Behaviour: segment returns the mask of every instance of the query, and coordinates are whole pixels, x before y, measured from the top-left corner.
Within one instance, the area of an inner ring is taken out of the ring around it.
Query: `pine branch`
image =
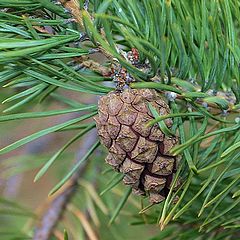
[[[67,205],[71,200],[77,188],[79,178],[82,177],[87,168],[89,161],[86,161],[86,162],[82,164],[78,171],[74,174],[68,182],[66,188],[58,195],[54,198],[47,210],[44,214],[41,219],[40,224],[35,231],[33,239],[36,240],[48,240],[53,233],[54,230],[60,219],[64,213],[64,211]],[[78,157],[77,161],[80,161],[82,157],[86,154],[89,148],[93,145],[96,140],[96,131],[94,131],[89,134],[85,139],[83,144],[78,151],[77,157]]]
[[[237,0],[223,1],[147,1],[129,1],[125,0],[115,1],[60,1],[63,5],[55,4],[48,0],[39,0],[35,2],[28,0],[2,0],[0,4],[4,9],[0,12],[0,47],[2,51],[0,55],[1,70],[0,75],[0,83],[6,87],[14,88],[18,91],[4,101],[7,106],[6,111],[27,111],[38,102],[46,102],[53,98],[74,108],[70,109],[43,112],[2,115],[0,121],[51,116],[76,111],[87,106],[78,103],[83,99],[74,100],[62,95],[69,91],[84,94],[104,95],[113,90],[108,84],[112,77],[116,79],[116,74],[111,75],[110,66],[119,74],[119,69],[136,81],[129,86],[136,88],[154,88],[167,97],[172,111],[169,115],[157,116],[152,124],[171,117],[174,123],[171,131],[180,133],[181,143],[172,151],[176,154],[183,154],[178,173],[183,181],[178,191],[179,199],[175,205],[171,204],[177,195],[171,191],[162,210],[161,206],[147,208],[150,212],[143,221],[141,215],[139,222],[156,223],[160,218],[163,227],[172,220],[180,225],[170,225],[176,234],[167,234],[169,239],[175,239],[180,236],[184,239],[196,238],[203,239],[224,239],[228,234],[234,237],[239,227],[240,214],[236,210],[239,205],[239,133],[240,86],[238,65],[240,57],[239,34],[240,6]],[[76,125],[77,119],[72,122],[46,129],[25,138],[8,147],[4,151],[12,150],[42,135],[56,131],[79,130],[88,131],[89,124]],[[141,64],[137,65],[131,63],[126,56],[130,48],[138,49]],[[75,182],[55,203],[64,207],[74,191]],[[107,57],[106,62],[94,62],[89,56],[94,52],[100,52]],[[79,168],[79,161],[58,184],[56,190]],[[76,137],[66,143],[55,156],[62,152]],[[43,226],[51,214],[51,207],[42,222]],[[56,221],[60,219],[62,211],[57,209]],[[187,223],[193,227],[188,230],[181,226]],[[109,190],[119,182],[117,177],[113,185],[109,185]],[[87,117],[95,115],[94,108]],[[56,222],[48,230],[49,235]],[[197,227],[204,232],[198,233]],[[164,229],[162,237],[166,237]]]

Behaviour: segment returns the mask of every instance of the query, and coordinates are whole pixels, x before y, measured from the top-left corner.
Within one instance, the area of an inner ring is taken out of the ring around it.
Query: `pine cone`
[[[145,89],[136,90],[128,89],[121,92],[111,92],[105,96],[101,97],[98,103],[98,115],[95,119],[101,143],[107,147],[109,151],[106,161],[109,164],[116,170],[122,172],[124,175],[123,181],[126,185],[130,185],[135,193],[139,195],[148,195],[150,203],[158,203],[164,200],[168,193],[175,172],[177,167],[177,158],[170,154],[170,149],[178,143],[177,137],[168,137],[160,130],[157,124],[153,126],[147,126],[145,125],[154,118],[146,103],[150,103],[157,111],[161,115],[165,115],[170,113],[170,109],[164,100],[160,98],[155,90]],[[168,127],[172,126],[171,118],[164,121]]]

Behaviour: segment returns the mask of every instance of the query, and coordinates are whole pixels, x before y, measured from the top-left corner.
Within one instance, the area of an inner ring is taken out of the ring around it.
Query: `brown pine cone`
[[[164,200],[168,193],[175,172],[177,167],[177,157],[170,155],[170,149],[178,143],[177,137],[168,137],[160,130],[157,124],[153,126],[145,126],[154,117],[148,107],[148,102],[155,108],[160,115],[165,115],[170,113],[170,109],[164,100],[159,96],[155,90],[145,89],[128,89],[121,92],[111,92],[105,96],[101,97],[98,103],[98,115],[95,119],[101,143],[107,147],[109,151],[106,161],[109,164],[116,170],[124,173],[124,177],[123,181],[126,185],[130,185],[135,193],[139,195],[148,195],[150,203],[158,203]],[[171,118],[164,121],[168,127],[172,126]]]

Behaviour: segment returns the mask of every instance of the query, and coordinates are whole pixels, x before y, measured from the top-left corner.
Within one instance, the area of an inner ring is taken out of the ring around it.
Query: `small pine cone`
[[[123,183],[127,185],[131,186],[135,194],[149,196],[150,203],[159,203],[165,199],[171,186],[172,180],[178,164],[179,158],[170,154],[170,149],[177,144],[179,138],[172,136],[165,136],[156,123],[154,126],[148,126],[147,123],[154,118],[148,107],[148,102],[152,105],[160,115],[170,114],[170,109],[166,102],[159,96],[155,90],[145,89],[136,90],[128,89],[121,92],[111,92],[105,96],[101,97],[98,104],[98,115],[95,119],[101,143],[108,148],[109,153],[105,161],[116,170],[122,172],[124,175]],[[172,126],[172,119],[166,119],[165,122],[168,127]]]

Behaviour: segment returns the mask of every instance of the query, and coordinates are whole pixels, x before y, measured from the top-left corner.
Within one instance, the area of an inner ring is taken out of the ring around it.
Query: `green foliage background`
[[[59,221],[57,228],[61,232],[66,229],[70,239],[89,239],[81,219],[76,213],[79,209],[83,212],[90,211],[89,223],[101,239],[201,239],[239,239],[240,217],[239,207],[240,199],[239,183],[240,179],[240,123],[239,116],[240,86],[239,69],[240,47],[239,38],[240,4],[238,0],[221,0],[217,1],[195,0],[174,1],[148,0],[135,1],[119,0],[91,0],[88,7],[85,11],[86,2],[75,0],[72,10],[66,9],[66,3],[61,4],[48,0],[0,0],[0,75],[1,93],[4,97],[4,110],[0,117],[1,126],[17,121],[20,125],[25,118],[31,124],[34,119],[77,113],[81,114],[19,139],[0,150],[4,164],[11,164],[3,157],[10,152],[41,137],[58,132],[66,135],[65,143],[50,157],[41,160],[41,156],[36,156],[37,162],[27,161],[28,168],[21,168],[22,172],[30,169],[39,168],[35,181],[45,177],[49,169],[54,169],[58,180],[49,192],[53,194],[61,188],[81,166],[82,162],[89,162],[86,172],[79,181],[80,187],[65,214],[68,221]],[[105,62],[100,61],[98,67],[107,67],[114,58],[135,77],[136,81],[130,87],[137,88],[153,88],[163,93],[170,92],[177,99],[170,99],[171,112],[170,116],[156,116],[156,122],[161,122],[164,118],[171,117],[175,120],[171,131],[179,133],[181,143],[172,150],[183,157],[174,181],[181,177],[182,184],[176,194],[172,190],[164,202],[148,209],[147,200],[131,196],[129,189],[119,184],[121,177],[103,164],[105,153],[97,140],[82,159],[78,162],[71,161],[72,156],[67,154],[72,143],[79,141],[92,131],[95,126],[92,118],[97,112],[97,96],[106,94],[114,88],[110,78],[104,76],[94,69],[85,67],[73,60],[90,56],[96,52],[107,57]],[[32,239],[38,216],[11,200],[0,198],[1,217],[6,223],[0,227],[4,239]],[[141,61],[148,60],[151,67],[148,71],[141,71],[132,65],[119,53],[119,48],[127,51],[133,47],[139,49]],[[25,163],[27,158],[16,156],[13,166],[17,162]],[[53,102],[62,108],[51,110],[47,108]],[[25,222],[33,218],[33,224],[26,227]],[[176,204],[171,203],[177,194],[179,198]],[[94,103],[88,104],[84,98],[90,98]],[[27,220],[19,224],[19,216]],[[38,111],[34,111],[40,104],[44,107]],[[106,191],[103,195],[99,196],[100,191]],[[14,229],[13,222],[19,227]],[[72,91],[77,97],[72,98]],[[109,220],[113,225],[108,226]]]

